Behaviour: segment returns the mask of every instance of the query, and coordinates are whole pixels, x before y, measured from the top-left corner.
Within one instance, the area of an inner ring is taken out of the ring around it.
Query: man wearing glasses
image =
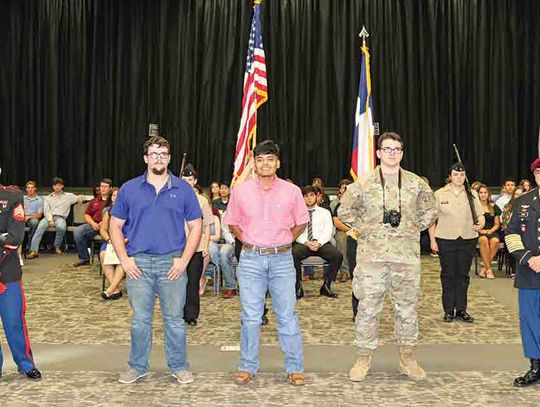
[[[201,211],[193,189],[184,181],[174,176],[167,170],[170,159],[170,146],[168,140],[154,135],[144,144],[144,159],[148,170],[142,175],[126,182],[121,188],[111,213],[110,228],[111,241],[126,274],[126,284],[133,313],[132,320],[130,361],[119,379],[120,383],[132,383],[145,376],[149,370],[148,359],[152,344],[152,321],[156,292],[158,296],[164,321],[164,337],[166,358],[170,372],[182,385],[193,381],[187,360],[185,328],[183,314],[186,297],[187,276],[185,270],[200,240],[202,228]],[[190,231],[187,240],[184,230],[185,221]]]
[[[359,302],[356,320],[356,343],[359,348],[357,362],[350,371],[350,380],[363,382],[371,366],[371,357],[378,344],[378,318],[383,306],[385,294],[389,294],[395,309],[395,333],[400,352],[400,372],[415,380],[425,379],[426,373],[417,363],[414,353],[418,332],[416,305],[420,291],[420,232],[434,222],[437,216],[435,197],[428,184],[415,174],[400,168],[400,163],[403,157],[403,142],[400,134],[388,132],[379,136],[376,153],[381,165],[363,175],[348,187],[341,200],[338,216],[345,223],[353,227],[357,235],[357,260],[353,281],[353,293]]]

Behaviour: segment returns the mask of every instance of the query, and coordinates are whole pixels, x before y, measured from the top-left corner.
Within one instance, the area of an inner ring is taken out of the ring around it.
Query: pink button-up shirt
[[[242,237],[245,243],[263,247],[268,247],[284,245],[292,243],[293,237],[290,229],[295,225],[306,224],[309,220],[307,208],[300,189],[295,185],[276,177],[270,189],[264,190],[258,179],[246,181],[232,190],[231,195],[224,218],[224,223],[240,227],[242,231]]]

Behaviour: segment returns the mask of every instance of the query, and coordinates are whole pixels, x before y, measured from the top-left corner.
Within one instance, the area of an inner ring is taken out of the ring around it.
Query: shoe
[[[119,382],[123,384],[129,384],[133,383],[147,375],[147,372],[141,373],[140,373],[128,365],[125,370],[121,373],[119,378]]]
[[[427,375],[424,369],[420,367],[415,357],[415,346],[399,346],[400,356],[400,373],[407,375],[409,379],[417,381],[425,380]]]
[[[347,274],[343,273],[340,278],[339,281],[343,283],[347,282],[349,279],[349,278]]]
[[[237,293],[236,290],[237,289],[231,289],[227,290],[224,290],[222,295],[222,299],[223,298],[227,299],[235,297]]]
[[[26,257],[28,259],[33,259],[39,257],[39,253],[36,251],[32,251],[34,250],[30,251]]]
[[[524,375],[517,378],[513,381],[514,386],[519,387],[526,387],[536,383],[540,380],[540,359],[530,359],[531,364],[531,368]]]
[[[101,293],[101,297],[105,300],[112,300],[111,295],[108,295],[106,291],[102,291]]]
[[[80,261],[78,262],[73,264],[73,267],[77,267],[86,266],[90,264],[90,262],[88,261]]]
[[[302,277],[302,281],[309,281],[310,279],[311,278],[307,275],[305,275]]]
[[[172,375],[174,376],[180,384],[188,384],[194,382],[192,372],[185,370],[184,371],[180,371]]]
[[[330,288],[330,287],[325,284],[323,284],[320,289],[320,295],[322,296],[326,296],[332,298],[337,298],[338,296],[339,295]]]
[[[443,319],[444,322],[453,322],[454,318],[454,313],[445,312]]]
[[[54,250],[55,254],[59,255],[63,254],[63,253],[60,247],[55,247]]]
[[[24,261],[22,256],[20,254],[19,257],[19,261],[20,267],[24,267]]]
[[[471,316],[465,311],[456,311],[456,314],[455,319],[459,321],[468,323],[472,323],[474,322],[474,318]]]
[[[486,278],[486,273],[485,269],[481,268],[483,269],[479,272],[478,276],[481,278]]]
[[[121,298],[123,296],[122,291],[118,291],[116,292],[115,292],[110,295],[110,299],[112,300],[116,300]]]
[[[269,324],[269,320],[267,316],[265,315],[262,316],[261,325],[267,325]]]
[[[22,372],[24,371],[19,370],[19,374],[26,377],[28,380],[37,381],[41,380],[42,378],[40,371],[36,368],[35,367],[33,368],[27,372]]]
[[[255,375],[250,373],[246,371],[238,371],[236,375],[234,381],[236,384],[240,384],[244,385],[249,383],[253,379]]]
[[[291,385],[298,386],[303,386],[305,383],[305,376],[301,373],[293,373],[295,372],[288,374],[288,380]]]
[[[298,300],[304,297],[304,292],[302,287],[300,288],[296,291],[296,299]]]
[[[350,369],[349,376],[351,381],[358,382],[364,381],[371,366],[371,362],[373,351],[374,350],[366,348],[362,348],[358,350],[358,357],[356,362],[354,366]]]
[[[490,269],[489,268],[486,272],[486,275],[487,279],[494,279],[495,277],[492,270]]]
[[[185,321],[187,325],[192,326],[197,326],[197,320],[195,319],[190,319]]]

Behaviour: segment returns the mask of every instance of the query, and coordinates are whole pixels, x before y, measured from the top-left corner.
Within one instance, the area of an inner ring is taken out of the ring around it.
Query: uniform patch
[[[25,217],[25,214],[23,205],[20,203],[18,204],[17,204],[13,210],[13,218],[18,221],[24,221]]]
[[[8,205],[8,200],[0,200],[0,209],[6,209]]]

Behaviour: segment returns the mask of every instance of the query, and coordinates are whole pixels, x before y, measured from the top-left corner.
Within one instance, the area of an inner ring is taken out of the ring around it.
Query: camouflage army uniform
[[[378,344],[378,315],[382,311],[385,294],[389,293],[395,309],[395,333],[398,345],[416,345],[418,330],[416,306],[420,289],[420,232],[428,227],[437,217],[437,209],[434,195],[428,184],[415,174],[401,169],[401,223],[396,229],[388,224],[383,224],[383,191],[378,167],[364,175],[348,187],[341,200],[341,205],[338,211],[341,220],[355,228],[358,232],[357,247],[357,264],[354,271],[353,291],[359,302],[356,324],[357,335],[356,344],[361,348],[375,349]],[[385,197],[387,210],[399,209],[399,191],[397,174],[393,179],[385,175]]]

